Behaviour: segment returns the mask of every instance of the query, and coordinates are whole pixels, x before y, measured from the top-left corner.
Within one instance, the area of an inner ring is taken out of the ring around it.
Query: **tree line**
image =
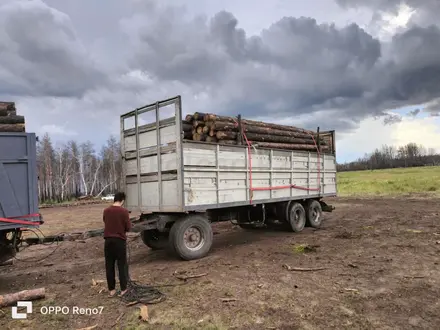
[[[69,200],[83,196],[99,197],[108,193],[113,193],[122,188],[122,165],[119,140],[112,135],[98,151],[91,141],[79,143],[73,140],[63,144],[53,143],[49,135],[45,134],[39,141],[37,145],[38,187],[39,199],[41,203],[58,202]],[[337,165],[337,171],[345,171],[366,170],[433,165],[440,165],[440,154],[436,153],[434,149],[428,149],[414,143],[410,143],[398,148],[386,145],[355,161]]]
[[[425,148],[424,146],[413,143],[407,143],[409,144],[399,147],[385,145],[380,149],[375,149],[371,154],[366,154],[362,157],[354,161],[341,164],[337,164],[337,171],[349,171],[368,170],[381,169],[426,166],[440,166],[440,155],[432,148]]]
[[[68,200],[82,196],[91,196],[98,197],[103,194],[113,192],[121,188],[122,176],[122,165],[120,153],[119,141],[113,136],[108,139],[105,145],[100,148],[100,150],[96,150],[92,142],[88,141],[81,143],[72,140],[63,144],[54,144],[49,135],[45,134],[39,141],[37,145],[37,158],[38,186],[39,200],[44,203],[51,202],[59,202]]]

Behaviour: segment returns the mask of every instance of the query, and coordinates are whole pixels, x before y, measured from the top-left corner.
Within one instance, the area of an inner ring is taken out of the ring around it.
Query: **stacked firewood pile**
[[[17,115],[15,104],[14,102],[0,102],[0,132],[25,132],[25,120],[24,116]]]
[[[190,140],[232,145],[247,145],[248,142],[255,146],[263,148],[268,148],[294,150],[316,151],[318,144],[321,151],[328,151],[329,147],[325,139],[320,138],[319,133],[291,126],[275,124],[244,119],[231,117],[200,113],[197,112],[192,115],[187,115],[182,124],[184,139]]]

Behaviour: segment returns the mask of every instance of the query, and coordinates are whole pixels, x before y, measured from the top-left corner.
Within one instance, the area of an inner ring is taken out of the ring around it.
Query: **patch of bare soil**
[[[329,201],[337,208],[332,214],[326,214],[322,229],[316,230],[309,228],[298,234],[278,231],[245,231],[228,223],[214,224],[215,236],[214,247],[209,256],[203,259],[189,262],[175,260],[162,251],[154,252],[145,247],[138,237],[130,242],[130,272],[132,278],[142,283],[171,284],[160,288],[167,296],[167,301],[149,307],[149,323],[139,320],[139,308],[135,306],[127,307],[117,298],[107,298],[105,283],[92,284],[92,279],[105,280],[102,238],[94,238],[81,242],[63,242],[52,255],[42,261],[34,262],[51,252],[54,246],[32,247],[17,256],[30,262],[18,262],[0,269],[0,292],[5,293],[40,287],[46,287],[47,298],[34,303],[34,312],[25,320],[12,320],[10,307],[0,311],[0,329],[76,329],[94,326],[99,329],[252,329],[436,329],[440,323],[440,220],[438,199],[338,199]],[[67,208],[54,208],[42,210],[46,222],[42,227],[47,233],[100,228],[102,223],[102,210],[105,205],[93,205]],[[49,305],[90,308],[103,306],[102,315],[41,315],[40,307]],[[174,275],[176,271],[180,273],[195,274],[208,273],[208,275],[183,282]],[[302,268],[325,268],[317,271],[293,271],[293,267]]]

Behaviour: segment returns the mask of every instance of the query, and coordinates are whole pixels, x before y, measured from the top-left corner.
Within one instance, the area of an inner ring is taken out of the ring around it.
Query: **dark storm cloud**
[[[7,95],[23,95],[69,97],[75,97],[83,95],[85,91],[105,82],[106,78],[105,74],[98,70],[76,35],[68,16],[49,7],[43,2],[37,1],[9,1],[0,6],[0,94]]]
[[[386,124],[398,120],[386,113],[387,109],[432,102],[423,111],[438,113],[438,106],[433,100],[440,99],[440,31],[438,27],[413,25],[393,37],[390,42],[382,43],[355,24],[339,27],[333,24],[322,24],[311,18],[283,17],[257,35],[248,35],[240,27],[238,19],[231,12],[221,11],[211,17],[186,18],[180,7],[162,7],[150,1],[127,2],[127,7],[134,6],[122,14],[120,22],[116,22],[114,13],[103,23],[113,25],[111,33],[105,34],[105,26],[97,33],[104,42],[106,51],[91,53],[94,48],[77,35],[69,16],[48,6],[40,1],[10,1],[0,9],[0,94],[35,96],[60,96],[65,97],[56,105],[69,104],[69,109],[105,114],[117,119],[120,114],[138,106],[179,94],[183,94],[184,112],[208,111],[242,115],[248,117],[267,116],[266,120],[279,120],[288,117],[295,121],[302,115],[300,123],[309,128],[334,129],[343,130],[353,128],[364,118],[375,116],[383,117]],[[389,10],[394,6],[382,7],[382,1],[376,1],[372,6]],[[68,8],[76,3],[70,0]]]
[[[390,116],[384,111],[404,106],[426,103],[440,96],[440,29],[434,26],[423,27],[413,26],[395,35],[389,43],[383,44],[355,24],[340,28],[330,24],[319,24],[312,18],[301,18],[285,17],[274,23],[258,35],[248,36],[239,26],[238,20],[230,13],[223,11],[208,19],[202,18],[186,19],[175,11],[164,8],[149,8],[148,16],[138,12],[136,25],[132,20],[125,21],[123,25],[132,38],[135,49],[131,62],[132,68],[148,71],[159,81],[177,81],[207,92],[213,99],[213,110],[233,114],[240,113],[245,116],[258,116],[272,114],[274,118],[328,111],[326,125],[350,128],[363,119],[370,116],[382,116],[386,124],[395,123],[399,118]]]
[[[287,114],[299,114],[309,112],[316,106],[332,106],[347,105],[353,100],[360,98],[368,87],[365,79],[376,64],[381,55],[380,42],[354,24],[339,29],[333,25],[316,23],[315,19],[286,17],[273,24],[258,36],[247,36],[243,30],[237,27],[238,21],[230,12],[219,12],[209,20],[198,18],[186,21],[174,12],[156,10],[148,12],[150,19],[139,19],[140,25],[134,25],[132,19],[123,23],[130,36],[138,36],[134,40],[136,51],[131,63],[132,67],[150,72],[159,80],[175,80],[195,86],[202,84],[207,88],[220,105],[232,113],[240,112],[244,115],[256,115],[270,111]]]
[[[414,105],[426,103],[440,96],[440,91],[438,87],[440,83],[440,56],[438,56],[440,49],[440,29],[434,25],[426,28],[414,27],[409,29],[404,32],[394,36],[389,46],[390,52],[390,58],[385,60],[382,65],[379,66],[375,76],[377,80],[375,84],[376,87],[375,96],[370,103],[374,107],[387,106],[399,107],[407,105]]]

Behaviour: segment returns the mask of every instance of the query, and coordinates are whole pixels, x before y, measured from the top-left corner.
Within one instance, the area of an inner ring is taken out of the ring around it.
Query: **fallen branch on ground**
[[[95,286],[99,284],[105,283],[105,281],[103,280],[96,280],[92,278],[92,286]]]
[[[239,300],[235,298],[221,298],[221,301],[225,303],[230,302],[234,302]]]
[[[286,264],[284,264],[283,267],[289,271],[307,272],[318,271],[328,269],[326,268],[321,267],[319,268],[306,268],[292,267]]]
[[[113,327],[116,327],[119,322],[123,316],[124,314],[124,312],[122,312],[119,317],[118,317],[113,325]]]
[[[10,259],[2,263],[0,263],[0,267],[1,266],[13,265],[13,261],[15,260],[12,259]]]
[[[3,295],[0,295],[0,307],[6,307],[14,304],[18,301],[24,301],[35,300],[40,299],[45,297],[45,288],[37,288],[39,289],[26,290],[15,293]]]
[[[85,327],[87,328],[76,329],[79,330],[92,330],[96,328],[97,328],[98,325],[93,325],[95,326]]]
[[[148,322],[149,318],[148,308],[147,305],[143,305],[139,307],[140,309],[139,319],[140,319],[145,322]]]
[[[208,275],[208,273],[201,273],[203,274],[187,275],[188,276],[180,275],[175,275],[175,277],[181,280],[184,280],[185,281],[189,279],[198,278],[203,277]]]

